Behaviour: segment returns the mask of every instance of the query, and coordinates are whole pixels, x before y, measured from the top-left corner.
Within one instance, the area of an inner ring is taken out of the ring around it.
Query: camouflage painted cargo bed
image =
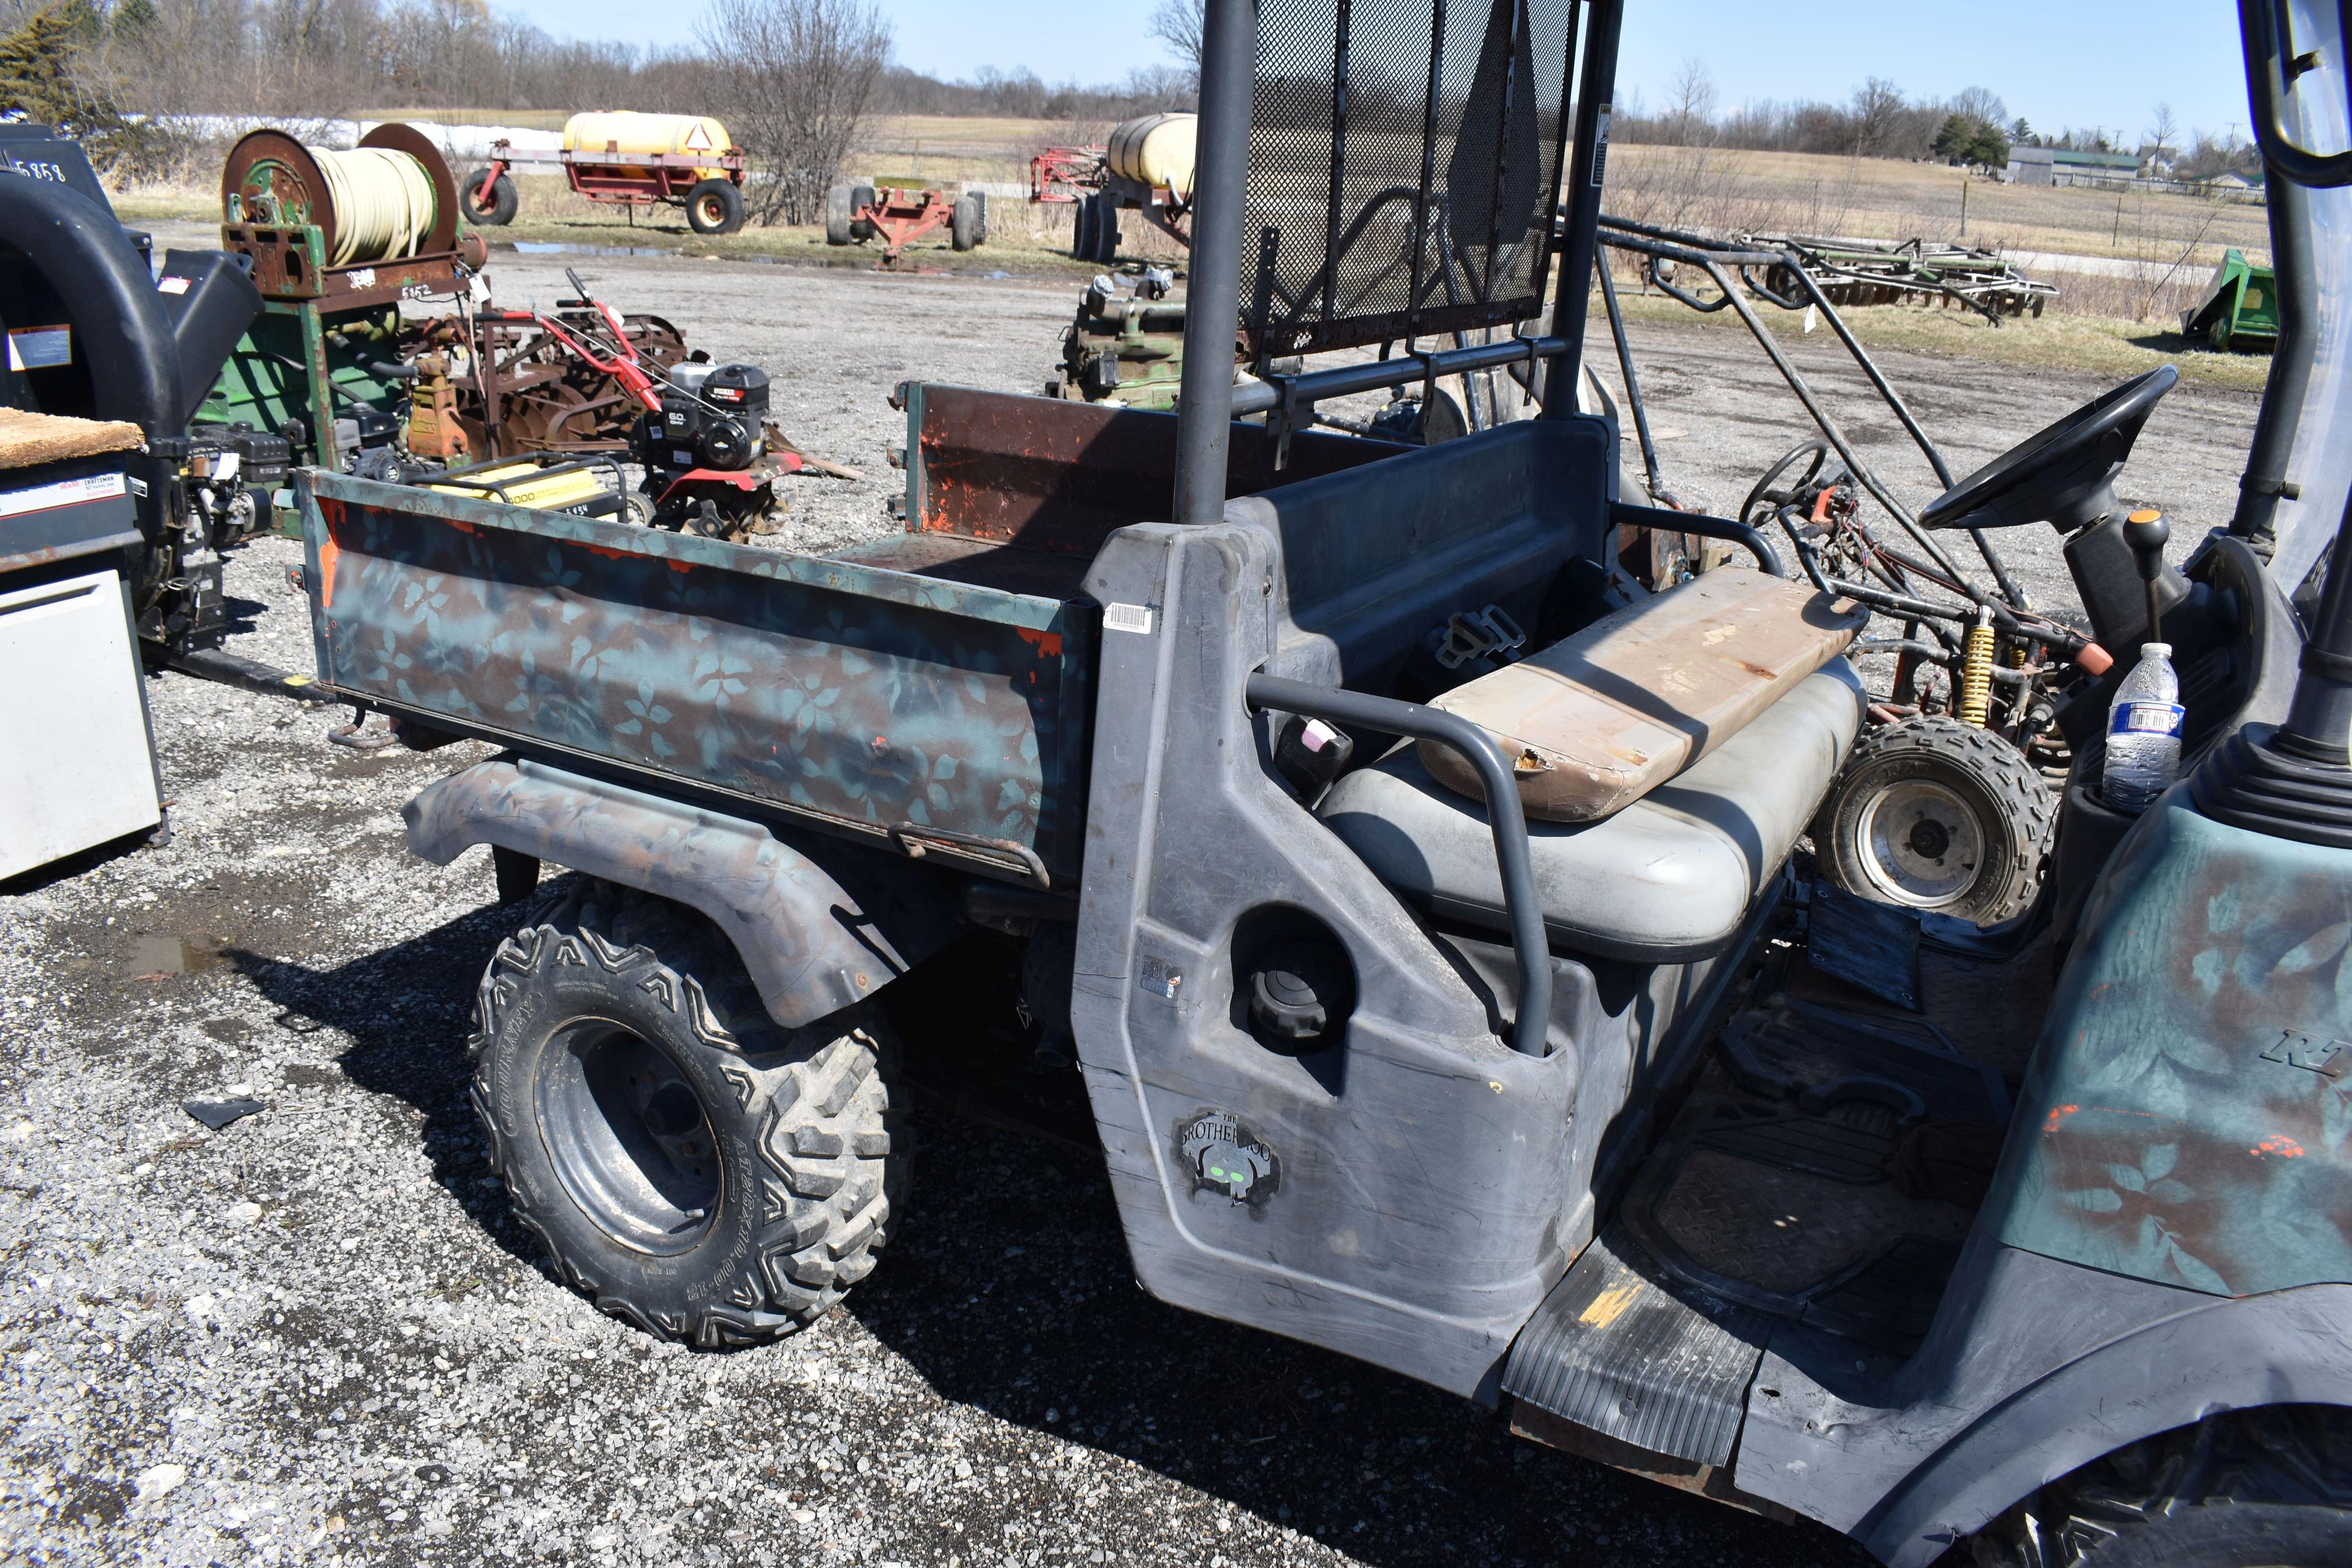
[[[856,560],[809,557],[305,470],[297,479],[309,560],[307,580],[320,679],[338,694],[416,723],[653,783],[676,781],[822,826],[1058,887],[1075,883],[1080,856],[1096,611],[1077,595],[1084,556],[986,565],[987,543],[944,552],[916,535],[859,549]]]

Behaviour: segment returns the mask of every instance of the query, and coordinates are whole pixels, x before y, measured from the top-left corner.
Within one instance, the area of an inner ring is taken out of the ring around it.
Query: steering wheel
[[[1752,487],[1737,515],[1741,522],[1759,528],[1770,521],[1769,511],[1759,519],[1759,508],[1777,509],[1798,500],[1823,472],[1825,466],[1832,469],[1826,483],[1840,483],[1849,477],[1842,464],[1830,463],[1832,450],[1828,442],[1819,438],[1798,445],[1776,461]],[[1784,486],[1777,483],[1785,473],[1808,458],[1811,459],[1795,481]]]
[[[2113,484],[2155,405],[2178,384],[2179,372],[2168,363],[2144,374],[2107,392],[2010,449],[1950,489],[1919,514],[1919,522],[1932,529],[1983,529],[2047,521],[2066,533],[2101,519],[2115,508]]]

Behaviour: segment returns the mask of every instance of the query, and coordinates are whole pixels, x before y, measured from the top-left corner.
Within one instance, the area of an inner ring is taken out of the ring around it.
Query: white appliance
[[[109,568],[19,588],[0,576],[0,880],[87,848],[160,826],[163,813],[141,671],[122,578]]]

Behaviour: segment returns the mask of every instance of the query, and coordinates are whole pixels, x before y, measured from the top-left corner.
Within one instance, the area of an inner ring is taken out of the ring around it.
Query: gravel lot
[[[1097,1156],[919,1110],[914,1204],[879,1272],[814,1331],[761,1351],[696,1355],[601,1319],[549,1276],[488,1173],[464,1090],[463,1044],[476,977],[503,930],[481,851],[438,870],[405,856],[397,806],[480,749],[356,755],[323,742],[339,714],[168,674],[148,683],[177,837],[168,847],[56,868],[0,891],[0,1555],[25,1563],[1859,1563],[1854,1549],[1817,1528],[1774,1526],[1515,1439],[1475,1407],[1334,1356],[1160,1308],[1134,1288]],[[696,342],[773,372],[782,424],[808,449],[867,469],[866,481],[795,480],[791,545],[814,549],[887,529],[888,384],[909,375],[1026,390],[1043,381],[1072,296],[1009,279],[880,278],[718,262],[574,258],[617,305],[669,314]],[[1725,508],[1801,430],[1750,347],[1723,331],[1649,328],[1640,344],[1668,461],[1686,495]],[[2150,425],[2129,488],[2165,505],[2186,539],[2226,517],[2253,407],[2247,397],[2178,393]],[[1888,362],[1963,471],[2099,389],[1961,363]],[[236,652],[307,668],[307,620],[284,575],[297,547],[268,539],[232,558]],[[562,288],[554,258],[499,258],[492,273],[510,300]],[[215,1133],[182,1112],[181,1100],[249,1092],[268,1109]],[[2056,551],[2037,537],[2018,551],[2037,595],[2065,602]],[[1853,420],[1899,475],[1891,420]]]

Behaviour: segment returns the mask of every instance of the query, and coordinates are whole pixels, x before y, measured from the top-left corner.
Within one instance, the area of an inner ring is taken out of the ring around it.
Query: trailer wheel
[[[698,235],[721,235],[735,232],[744,223],[745,210],[741,191],[728,180],[712,178],[698,182],[687,193],[686,208],[689,227]]]
[[[967,252],[976,247],[980,242],[979,228],[980,221],[973,196],[961,196],[953,203],[950,214],[950,237],[952,249],[958,252]]]
[[[1071,256],[1076,259],[1091,262],[1094,258],[1094,231],[1097,224],[1098,199],[1097,195],[1089,194],[1080,197],[1074,214]]]
[[[1980,1568],[2167,1568],[2175,1564],[2215,1568],[2342,1563],[2352,1534],[2352,1411],[2315,1405],[2283,1405],[2231,1413],[2130,1445],[2052,1484],[1970,1539],[1971,1552]]]
[[[817,1320],[873,1268],[897,1203],[904,1158],[891,1159],[898,1119],[887,1080],[889,1044],[878,1023],[850,1012],[813,1028],[787,1032],[770,1019],[730,944],[714,925],[679,904],[579,877],[555,889],[492,958],[477,994],[472,1098],[518,1216],[538,1235],[564,1278],[604,1311],[652,1332],[709,1349],[772,1340]]]
[[[1117,260],[1121,237],[1118,205],[1108,196],[1097,195],[1097,216],[1092,233],[1095,247],[1094,260],[1105,266],[1113,265]]]
[[[462,190],[463,208],[469,221],[480,226],[505,226],[511,222],[518,209],[518,195],[511,178],[501,173],[493,183],[488,181],[489,170],[487,166],[473,170],[467,175]],[[490,185],[487,202],[482,194],[486,182]]]
[[[1818,861],[1836,886],[1863,898],[1993,925],[2025,910],[2038,891],[2056,811],[2047,785],[2021,752],[2000,735],[1938,714],[1872,729],[1862,737],[1819,810],[1811,832]]]
[[[825,206],[825,238],[828,246],[845,247],[853,243],[851,191],[847,185],[837,185],[828,189]]]
[[[851,202],[853,214],[874,205],[877,200],[877,188],[869,184],[857,184],[851,186]],[[871,219],[853,217],[851,230],[853,238],[860,242],[871,241],[879,232]]]

